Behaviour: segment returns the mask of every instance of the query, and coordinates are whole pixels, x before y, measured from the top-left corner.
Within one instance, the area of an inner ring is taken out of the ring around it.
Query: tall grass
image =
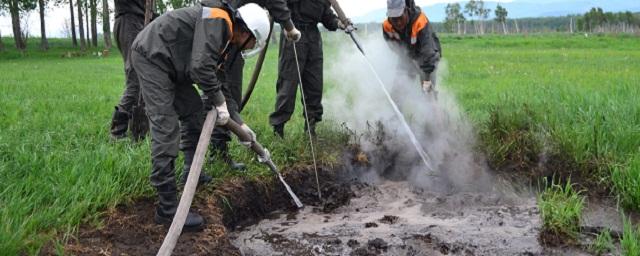
[[[540,211],[543,224],[543,234],[548,234],[557,239],[563,240],[567,239],[572,240],[576,239],[580,230],[580,222],[584,205],[584,197],[580,195],[580,192],[574,190],[572,185],[569,180],[565,185],[557,184],[552,180],[551,183],[538,198],[538,207]]]
[[[111,112],[118,100],[124,86],[122,61],[117,51],[105,59],[90,54],[73,58],[61,58],[68,52],[75,52],[69,41],[50,39],[51,50],[47,52],[38,51],[37,40],[31,40],[28,51],[20,54],[14,50],[10,39],[5,41],[8,50],[0,53],[0,181],[0,253],[11,255],[22,253],[35,254],[43,244],[59,234],[72,232],[80,222],[97,220],[105,209],[139,196],[149,196],[153,194],[148,182],[149,162],[148,140],[141,144],[111,143],[108,139],[108,129]],[[640,105],[637,100],[640,90],[640,39],[633,37],[588,37],[555,35],[551,36],[492,36],[480,38],[442,37],[444,55],[450,64],[445,86],[456,94],[478,128],[483,140],[492,144],[486,149],[496,160],[523,149],[531,164],[539,161],[538,156],[545,152],[561,152],[580,165],[594,164],[608,171],[611,166],[624,166],[619,170],[626,170],[639,164],[629,163],[628,156],[635,154],[640,146]],[[273,110],[277,64],[277,47],[271,48],[257,88],[243,115],[265,146],[270,149],[278,165],[284,166],[312,161],[298,104],[293,120],[286,126],[287,138],[282,140],[275,138],[268,123],[268,114]],[[326,162],[338,162],[337,145],[345,139],[328,121],[320,125],[319,156]],[[248,176],[268,175],[268,170],[252,161],[254,155],[235,144],[230,151],[242,161],[250,162]],[[226,171],[226,167],[217,163],[206,167],[206,171],[218,178],[239,174]],[[328,40],[325,49],[325,65],[331,65],[338,45]],[[623,198],[634,198],[632,187],[625,185],[615,190]],[[249,62],[245,71],[247,81],[254,63]],[[620,181],[637,180],[636,176],[620,176]],[[606,182],[613,182],[605,171],[601,178]],[[337,81],[331,81],[337,86],[346,86]],[[500,123],[491,124],[495,116]],[[510,134],[523,135],[513,139]],[[535,146],[523,148],[519,144]]]
[[[640,154],[636,154],[630,157],[629,164],[622,166],[616,166],[613,171],[611,179],[620,201],[622,205],[629,209],[636,210],[636,211],[640,210]]]
[[[600,233],[589,247],[590,251],[597,255],[603,255],[606,253],[613,252],[616,248],[615,246],[609,229],[605,229]]]
[[[563,157],[566,162],[574,164],[568,169],[559,168],[559,174],[568,176],[577,171],[581,176],[597,183],[601,187],[610,187],[612,172],[615,166],[627,165],[629,157],[637,154],[640,143],[640,106],[637,100],[640,90],[640,38],[624,36],[614,37],[591,37],[560,35],[547,36],[504,36],[473,38],[443,37],[444,55],[449,61],[449,75],[446,84],[459,98],[464,108],[474,121],[493,165],[499,167],[510,167],[514,163],[507,161],[509,156],[525,156],[515,159],[523,159],[533,164],[545,164],[544,160],[555,154]],[[623,198],[633,198],[635,193],[630,188],[615,190]],[[631,182],[640,182],[637,177],[631,177]]]
[[[104,58],[88,54],[71,58],[61,57],[77,50],[68,47],[69,41],[51,39],[51,51],[41,52],[34,44],[24,53],[18,53],[7,44],[8,51],[0,52],[0,152],[0,255],[37,254],[43,244],[66,233],[71,233],[81,223],[99,221],[102,212],[111,207],[138,197],[153,196],[153,191],[148,180],[150,168],[149,139],[137,145],[124,141],[115,143],[110,141],[108,132],[112,111],[124,88],[122,59],[117,51]],[[263,70],[260,82],[243,114],[246,121],[258,135],[258,140],[271,151],[274,160],[280,167],[311,162],[310,150],[302,127],[301,108],[298,104],[296,114],[286,128],[287,136],[283,141],[273,135],[267,118],[274,105],[277,62],[277,50],[273,47]],[[219,163],[205,166],[205,171],[219,179],[234,175],[246,175],[250,176],[271,175],[267,168],[253,160],[255,155],[233,141],[231,152],[238,160],[249,164],[247,173],[230,172],[226,166]],[[338,146],[345,138],[327,123],[319,125],[319,158],[324,163],[336,163],[339,153]],[[253,65],[251,61],[245,74],[248,81]]]
[[[628,256],[640,256],[640,226],[636,227],[632,224],[630,220],[623,216],[624,220],[623,235],[620,241],[621,246],[623,255]]]

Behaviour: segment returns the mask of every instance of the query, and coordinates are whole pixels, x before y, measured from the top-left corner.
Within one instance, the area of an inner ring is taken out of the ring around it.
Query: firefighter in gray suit
[[[230,47],[234,46],[244,50],[243,56],[249,56],[263,48],[270,29],[268,16],[265,10],[254,4],[249,4],[236,9],[223,1],[210,1],[206,6],[202,5],[175,10],[158,18],[148,25],[138,36],[132,46],[131,57],[134,68],[137,72],[150,123],[152,172],[150,178],[152,184],[158,192],[159,203],[155,213],[155,222],[163,224],[170,224],[178,206],[174,164],[179,150],[185,153],[185,170],[189,170],[203,125],[202,108],[215,107],[218,112],[217,125],[225,125],[230,116],[222,89],[222,82],[219,78]],[[184,230],[199,230],[203,227],[204,219],[195,213],[190,213],[185,224]],[[204,105],[198,92],[192,84],[197,84],[208,98]],[[254,134],[246,124],[241,125],[249,134]]]
[[[225,76],[223,90],[232,119],[237,122],[241,123],[242,121],[239,114],[239,110],[242,99],[242,94],[244,59],[239,57],[239,51],[237,47],[232,47],[226,64]],[[250,3],[255,3],[267,9],[275,22],[279,23],[284,30],[284,36],[290,41],[296,41],[300,39],[301,33],[295,26],[291,19],[291,14],[288,8],[286,0],[229,0],[228,2],[234,7],[238,7]],[[235,162],[232,158],[229,153],[228,143],[231,139],[229,131],[223,127],[215,128],[211,138],[211,155],[210,160],[219,159],[226,163],[234,170],[245,170],[245,164]],[[202,3],[205,4],[211,0],[203,0]]]
[[[292,13],[293,24],[302,32],[302,38],[296,44],[300,67],[304,95],[306,101],[309,124],[305,124],[305,129],[309,129],[314,136],[316,123],[322,120],[323,108],[321,103],[323,87],[323,58],[322,39],[318,26],[319,22],[328,30],[333,31],[346,28],[334,13],[328,0],[288,0],[288,6]],[[276,134],[280,137],[284,137],[284,126],[294,112],[295,102],[299,81],[292,41],[281,40],[280,46],[277,87],[277,95],[274,112],[270,116],[270,123],[273,127]]]
[[[145,10],[145,0],[115,0],[115,16],[114,33],[117,45],[123,57],[125,68],[125,89],[119,103],[115,108],[112,118],[110,131],[112,139],[121,139],[126,137],[129,121],[131,117],[133,106],[138,103],[139,93],[140,88],[137,75],[131,64],[130,57],[130,49],[133,42],[137,35],[144,28]]]

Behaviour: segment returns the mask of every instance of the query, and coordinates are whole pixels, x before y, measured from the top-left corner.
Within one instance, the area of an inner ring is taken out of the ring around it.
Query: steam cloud
[[[371,156],[371,168],[363,176],[373,182],[383,179],[406,180],[418,187],[430,190],[450,193],[460,191],[484,191],[492,189],[491,177],[481,156],[474,152],[475,139],[472,127],[459,107],[453,95],[447,91],[444,84],[447,73],[447,60],[441,60],[437,71],[436,80],[438,94],[437,99],[422,92],[419,78],[411,75],[410,68],[406,68],[406,63],[411,63],[405,54],[397,54],[398,49],[393,49],[380,37],[371,37],[362,41],[368,57],[404,116],[419,142],[429,156],[430,165],[434,167],[436,173],[430,173],[423,163],[378,83],[363,56],[351,46],[343,45],[334,63],[330,63],[328,73],[337,86],[330,90],[325,98],[324,105],[328,117],[337,122],[345,124],[349,129],[361,135],[356,137],[363,150]]]

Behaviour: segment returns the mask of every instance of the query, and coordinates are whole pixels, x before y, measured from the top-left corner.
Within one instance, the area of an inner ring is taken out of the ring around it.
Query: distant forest
[[[471,5],[467,4],[463,8],[457,3],[446,6],[447,19],[443,22],[432,22],[431,24],[437,33],[451,33],[463,35],[467,35],[529,33],[546,33],[555,32],[578,33],[626,33],[640,35],[640,13],[624,12],[604,12],[602,8],[595,7],[585,14],[554,17],[523,18],[513,19],[508,18],[508,10],[498,5],[495,11],[495,18],[488,19],[491,9],[484,9],[482,1],[470,1]],[[368,33],[379,30],[380,23],[361,24]]]

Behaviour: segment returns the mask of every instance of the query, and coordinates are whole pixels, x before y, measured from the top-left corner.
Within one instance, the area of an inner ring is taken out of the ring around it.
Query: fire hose
[[[208,112],[202,130],[187,180],[175,215],[171,225],[162,245],[157,254],[159,256],[166,256],[171,255],[181,233],[189,211],[193,198],[195,194],[198,181],[205,159],[211,136],[217,117],[217,112],[215,108]],[[225,126],[232,132],[237,135],[240,141],[251,141],[250,147],[258,156],[259,161],[269,167],[283,185],[298,208],[304,207],[299,199],[284,180],[271,158],[269,151],[263,147],[260,143],[253,139],[251,135],[246,132],[234,121],[230,119]]]
[[[269,46],[271,40],[270,40],[273,35],[273,31],[274,23],[272,19],[270,25],[271,28],[266,40],[266,43],[257,60],[255,65],[253,74],[249,83],[248,84],[247,89],[245,93],[242,98],[239,110],[240,113],[243,110],[251,96],[259,77]]]

